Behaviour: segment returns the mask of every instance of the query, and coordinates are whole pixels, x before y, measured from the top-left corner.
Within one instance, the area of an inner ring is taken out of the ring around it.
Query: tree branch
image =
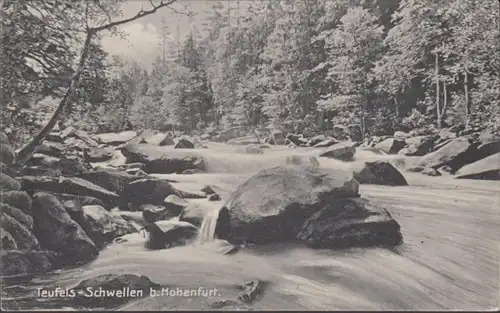
[[[95,33],[99,32],[103,30],[107,30],[120,25],[125,24],[145,16],[155,13],[158,9],[169,6],[170,5],[176,2],[178,0],[162,0],[159,4],[155,6],[151,0],[151,3],[153,7],[151,10],[145,10],[141,9],[135,16],[125,19],[118,21],[113,22],[108,24],[93,28],[90,29]]]

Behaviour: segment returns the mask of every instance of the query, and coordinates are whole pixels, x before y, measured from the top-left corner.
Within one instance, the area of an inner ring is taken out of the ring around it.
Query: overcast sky
[[[199,28],[206,19],[214,4],[221,3],[227,7],[228,0],[216,1],[218,0],[182,0],[182,2],[172,6],[176,11],[183,12],[192,11],[194,16],[191,21],[187,15],[179,14],[168,8],[163,8],[159,10],[154,14],[147,16],[135,21],[124,25],[121,29],[126,35],[124,39],[118,36],[106,37],[103,40],[103,46],[108,53],[121,56],[125,58],[130,58],[135,60],[144,67],[149,68],[154,58],[158,55],[162,25],[163,19],[174,40],[177,35],[177,24],[179,27],[179,33],[181,38],[185,37],[189,32],[191,23],[195,25]],[[133,16],[139,12],[143,6],[145,10],[151,8],[148,0],[129,0],[122,6],[123,14],[125,18]],[[233,16],[236,16],[237,0],[230,0],[231,6],[234,10]],[[248,1],[241,0],[239,5],[241,11],[245,10]]]

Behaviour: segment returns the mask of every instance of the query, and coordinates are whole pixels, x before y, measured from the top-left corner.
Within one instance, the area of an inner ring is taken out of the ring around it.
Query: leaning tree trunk
[[[152,9],[148,10],[141,9],[135,16],[93,28],[87,28],[86,37],[77,68],[71,78],[67,89],[56,110],[53,114],[47,125],[25,146],[16,154],[16,165],[24,165],[32,156],[37,146],[41,144],[46,137],[52,130],[64,109],[71,103],[73,94],[78,84],[87,58],[90,50],[90,46],[93,35],[97,34],[98,32],[122,25],[154,13],[159,9],[171,5],[178,0],[162,0],[159,4],[155,5],[151,1]]]
[[[90,50],[91,41],[94,34],[94,31],[89,31],[87,34],[77,68],[75,72],[72,76],[68,87],[56,110],[47,124],[34,138],[17,153],[16,158],[16,164],[21,165],[25,164],[32,156],[37,146],[41,144],[46,137],[52,130],[64,109],[71,103],[73,94],[78,84],[87,58]]]

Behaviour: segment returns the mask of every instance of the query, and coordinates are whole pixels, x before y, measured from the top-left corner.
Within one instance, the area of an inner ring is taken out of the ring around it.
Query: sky
[[[182,0],[182,2],[172,5],[172,10],[168,8],[162,8],[155,13],[144,17],[124,25],[120,29],[124,35],[125,39],[120,36],[105,36],[102,41],[104,49],[109,53],[113,55],[118,55],[128,59],[133,59],[146,68],[150,69],[152,61],[160,52],[160,38],[162,30],[162,21],[163,19],[173,41],[178,36],[182,39],[188,34],[192,24],[201,29],[203,23],[209,15],[213,5],[221,2],[226,8],[229,2],[236,13],[237,0],[223,0],[219,1],[215,0]],[[123,18],[127,18],[133,16],[139,12],[142,6],[145,10],[152,8],[148,0],[129,0],[122,7]],[[244,10],[249,1],[240,0],[240,11]],[[176,13],[175,11],[183,13],[192,12],[193,17],[190,19],[188,15]],[[157,4],[159,0],[152,0]],[[235,12],[233,16],[237,16]]]

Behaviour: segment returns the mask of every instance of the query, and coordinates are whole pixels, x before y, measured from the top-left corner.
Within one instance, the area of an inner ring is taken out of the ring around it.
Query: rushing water
[[[213,210],[209,211],[205,216],[200,227],[197,239],[196,240],[196,244],[201,245],[207,243],[213,242],[215,239],[215,235],[217,222],[220,210],[220,208]]]
[[[362,196],[387,208],[402,227],[404,243],[393,250],[377,248],[339,250],[314,250],[294,245],[274,245],[242,249],[234,255],[225,255],[220,252],[224,245],[222,241],[212,240],[218,209],[223,202],[213,203],[201,228],[199,240],[202,244],[148,252],[143,245],[144,239],[139,233],[127,235],[127,241],[108,246],[95,261],[80,268],[64,270],[54,274],[22,281],[4,281],[3,296],[15,299],[5,303],[20,308],[62,308],[68,306],[53,299],[44,300],[37,297],[33,290],[40,285],[48,288],[71,286],[84,279],[107,273],[133,273],[146,275],[160,284],[184,288],[217,288],[218,294],[213,297],[149,297],[135,301],[121,308],[123,310],[165,310],[182,309],[207,310],[220,300],[236,300],[239,290],[237,286],[256,279],[268,283],[260,298],[252,304],[252,309],[341,310],[421,310],[456,309],[487,310],[498,306],[500,213],[499,198],[500,182],[490,181],[455,180],[449,177],[433,177],[405,174],[411,186],[397,187],[363,185],[359,188]],[[308,156],[318,154],[312,149],[266,150],[263,155],[236,154],[233,147],[222,146],[203,151],[209,163],[210,173],[189,175],[160,175],[176,178],[178,187],[198,189],[205,184],[213,185],[224,199],[241,182],[260,169],[286,162],[286,155],[297,154]],[[362,152],[357,154],[358,161],[383,158],[402,166],[410,166],[412,161]],[[345,163],[320,158],[321,167],[350,168],[359,166],[360,162]]]

